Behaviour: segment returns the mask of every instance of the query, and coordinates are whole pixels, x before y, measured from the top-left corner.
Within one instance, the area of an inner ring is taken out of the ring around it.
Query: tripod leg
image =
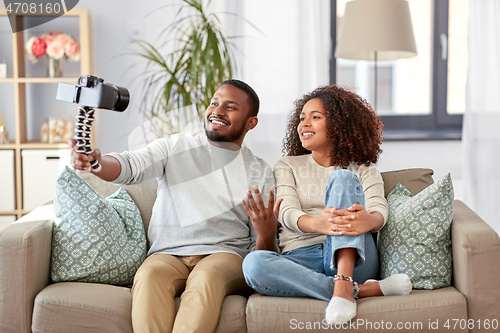
[[[94,114],[95,110],[92,108],[84,106],[86,107],[79,107],[79,112],[77,116],[76,129],[75,139],[77,140],[76,147],[77,145],[77,152],[87,155],[91,154],[93,150],[91,146],[91,139],[90,135],[92,132],[92,123],[94,120]],[[97,160],[91,161],[91,167],[94,172],[99,172],[101,169],[101,167]]]

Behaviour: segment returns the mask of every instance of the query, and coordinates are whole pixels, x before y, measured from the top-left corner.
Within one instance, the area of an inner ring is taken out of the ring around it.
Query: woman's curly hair
[[[297,128],[300,121],[300,114],[305,104],[312,99],[320,99],[326,112],[327,134],[331,142],[330,156],[332,157],[332,164],[345,169],[352,161],[359,165],[376,163],[382,150],[380,146],[383,140],[382,128],[383,124],[366,100],[346,89],[335,85],[318,88],[295,102],[295,109],[291,114],[288,122],[286,135],[283,141],[283,153],[287,156],[297,156],[312,153],[302,146]]]

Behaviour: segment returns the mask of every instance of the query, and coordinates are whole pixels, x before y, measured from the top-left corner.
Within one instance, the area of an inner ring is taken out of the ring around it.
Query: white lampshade
[[[336,48],[335,56],[341,58],[371,60],[384,60],[404,58],[417,55],[416,47],[411,18],[408,1],[404,0],[354,0],[346,3],[344,16],[338,44]]]

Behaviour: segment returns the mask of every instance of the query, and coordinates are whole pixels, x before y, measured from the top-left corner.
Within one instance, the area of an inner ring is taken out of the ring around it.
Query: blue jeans
[[[375,244],[370,232],[357,236],[328,236],[325,243],[300,248],[281,254],[270,251],[253,251],[246,256],[243,262],[243,271],[247,284],[261,294],[276,296],[288,296],[293,297],[300,296],[311,297],[327,301],[331,299],[334,289],[334,276],[337,272],[336,268],[336,251],[343,248],[354,248],[358,251],[352,278],[360,284],[369,279],[377,278],[379,271],[379,260]],[[325,200],[325,207],[334,207],[338,209],[345,209],[356,203],[364,206],[364,195],[362,186],[357,176],[350,171],[343,169],[335,171],[331,174],[327,184]],[[357,292],[353,291],[355,297]]]

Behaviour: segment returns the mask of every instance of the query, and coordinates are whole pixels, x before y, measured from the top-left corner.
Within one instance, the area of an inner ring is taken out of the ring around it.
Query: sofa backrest
[[[384,181],[384,194],[386,198],[398,183],[400,183],[404,186],[411,192],[415,195],[430,185],[434,182],[432,177],[433,173],[433,169],[417,168],[410,168],[412,169],[407,169],[383,172],[381,174]]]
[[[122,186],[106,182],[94,175],[86,172],[78,175],[83,179],[98,193],[106,197],[110,195],[122,187],[128,192],[137,205],[140,210],[144,225],[147,231],[152,212],[152,208],[157,196],[157,181],[154,179],[146,183],[138,185],[134,185]],[[422,168],[414,168],[409,169],[381,172],[384,182],[385,198],[399,182],[414,194],[416,194],[433,183],[433,170]]]

